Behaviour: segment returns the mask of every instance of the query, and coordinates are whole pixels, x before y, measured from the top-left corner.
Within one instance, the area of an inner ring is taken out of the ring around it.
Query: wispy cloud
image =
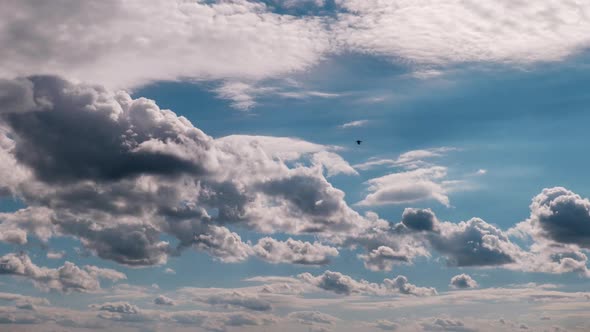
[[[349,122],[348,122],[341,125],[339,127],[343,129],[351,128],[360,127],[366,126],[369,122],[369,120],[357,120]]]

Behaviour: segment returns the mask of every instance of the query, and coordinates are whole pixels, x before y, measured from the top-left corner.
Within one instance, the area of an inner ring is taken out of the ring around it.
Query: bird
[[[357,140],[356,142],[359,146],[362,142],[361,140]]]

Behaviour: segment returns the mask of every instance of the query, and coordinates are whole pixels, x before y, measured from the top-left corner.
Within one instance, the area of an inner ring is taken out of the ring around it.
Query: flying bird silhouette
[[[361,140],[357,140],[356,142],[359,146],[362,142]]]

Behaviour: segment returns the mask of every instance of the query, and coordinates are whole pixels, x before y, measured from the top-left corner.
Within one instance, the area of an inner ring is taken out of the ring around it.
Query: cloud
[[[429,322],[425,322],[421,324],[422,328],[426,331],[442,331],[465,332],[474,332],[478,329],[471,328],[466,326],[464,322],[460,320],[449,319],[443,318],[435,318]]]
[[[438,294],[435,288],[429,287],[419,287],[409,283],[407,277],[403,276],[398,276],[393,279],[384,279],[383,283],[387,289],[392,289],[397,290],[399,293],[407,295],[424,296],[432,296]]]
[[[98,305],[98,310],[116,313],[131,314],[135,314],[139,313],[139,309],[137,306],[130,304],[126,302],[116,302],[114,303],[105,303],[99,306]]]
[[[331,27],[344,47],[363,53],[374,54],[408,61],[412,63],[445,65],[450,63],[467,62],[524,63],[560,60],[587,47],[590,38],[582,32],[587,30],[590,24],[585,18],[585,14],[590,8],[586,3],[572,5],[557,1],[546,1],[540,4],[522,3],[516,4],[510,1],[480,2],[444,1],[423,1],[417,4],[402,1],[356,0],[343,0],[337,2],[346,12],[339,15],[337,22]]]
[[[408,282],[408,279],[404,276],[398,276],[393,279],[384,279],[382,284],[372,283],[365,280],[358,281],[348,276],[338,272],[326,271],[323,274],[316,276],[306,273],[301,274],[297,277],[302,281],[318,288],[338,294],[345,295],[361,294],[362,295],[384,295],[399,294],[421,296],[426,296],[437,295],[435,288],[418,287]]]
[[[197,300],[216,306],[238,307],[241,308],[256,311],[269,311],[273,309],[271,303],[263,299],[250,295],[235,291],[236,292],[218,294],[209,296],[204,298],[197,298]]]
[[[368,325],[375,328],[386,331],[394,331],[398,329],[399,325],[391,321],[382,319],[383,320],[377,320],[376,322],[369,324]]]
[[[365,126],[370,122],[367,120],[355,120],[357,121],[353,121],[345,123],[339,126],[340,128],[345,129],[350,128],[361,127]]]
[[[412,252],[405,251],[396,251],[390,247],[384,246],[380,246],[377,248],[372,250],[366,255],[362,254],[358,256],[364,261],[364,266],[368,269],[374,271],[391,271],[394,265],[399,264],[405,263],[409,263],[411,259],[414,256]],[[406,247],[402,247],[405,249]]]
[[[159,305],[168,306],[172,306],[176,305],[176,302],[170,298],[167,297],[163,295],[160,295],[154,299],[154,304]]]
[[[213,91],[221,98],[232,100],[231,106],[240,110],[249,110],[256,105],[255,97],[262,94],[267,94],[272,92],[276,89],[268,87],[259,87],[242,82],[233,81],[231,82],[225,82]]]
[[[291,238],[284,242],[278,241],[269,237],[266,237],[259,240],[257,244],[252,248],[258,257],[272,263],[287,263],[307,265],[327,265],[330,261],[329,257],[334,256],[338,256],[339,252],[336,248],[323,245],[318,242],[311,243],[294,240]]]
[[[313,164],[320,165],[326,169],[328,177],[340,174],[351,175],[359,174],[341,157],[337,154],[333,152],[342,149],[336,146],[329,146],[308,142],[297,138],[285,137],[260,136],[242,135],[229,135],[216,140],[221,144],[242,145],[248,144],[253,147],[262,149],[269,157],[279,159],[283,161],[303,161],[308,158]]]
[[[15,231],[13,240],[23,244],[26,236],[33,235],[44,241],[56,236],[74,236],[91,252],[102,258],[133,266],[164,264],[169,256],[191,247],[206,252],[222,262],[240,262],[252,255],[252,247],[227,227],[236,226],[267,233],[285,232],[289,234],[358,231],[369,223],[345,203],[343,192],[335,188],[326,180],[317,164],[306,166],[298,164],[291,168],[285,163],[308,155],[327,169],[329,174],[352,171],[344,161],[328,150],[337,149],[290,138],[231,136],[216,140],[208,136],[185,119],[168,110],[162,110],[152,101],[141,98],[135,100],[123,92],[111,92],[99,86],[72,83],[53,76],[27,78],[28,84],[17,81],[35,97],[32,103],[15,103],[6,98],[7,105],[17,105],[21,108],[3,108],[0,121],[7,132],[0,135],[7,144],[0,149],[4,158],[26,171],[15,180],[1,185],[29,206],[16,212],[0,214],[0,227]],[[160,237],[165,233],[176,239],[176,248]],[[291,146],[284,154],[280,146]]]
[[[334,325],[339,319],[333,316],[323,313],[316,311],[295,311],[297,312],[292,312],[288,314],[288,318],[297,322],[301,324],[309,325],[320,324]]]
[[[458,289],[463,289],[476,288],[479,286],[477,282],[470,276],[466,274],[461,274],[455,276],[451,278],[450,282],[450,286],[453,288]]]
[[[525,254],[519,246],[511,242],[507,234],[500,229],[479,218],[475,218],[457,223],[445,222],[440,222],[430,209],[417,209],[409,208],[404,210],[401,222],[394,227],[399,232],[408,232],[423,240],[431,247],[447,258],[447,264],[454,266],[493,266],[504,265],[515,262]]]
[[[47,258],[50,259],[63,259],[63,258],[65,255],[65,251],[58,251],[60,252],[52,251],[48,251],[46,255]]]
[[[252,250],[250,246],[242,241],[238,234],[230,231],[226,227],[210,226],[209,231],[205,234],[200,234],[195,237],[194,244],[197,249],[206,251],[214,257],[223,262],[231,263],[243,261],[250,255]]]
[[[386,175],[378,178],[371,179],[367,181],[369,194],[361,201],[357,204],[361,206],[375,206],[393,204],[405,204],[425,200],[434,200],[446,206],[450,206],[450,202],[447,194],[449,189],[443,180],[447,174],[447,168],[439,166],[432,166],[434,167],[424,168],[403,172]]]
[[[328,178],[329,177],[340,174],[349,175],[358,175],[358,172],[347,162],[343,158],[337,154],[332,152],[325,151],[321,151],[312,155],[312,161],[316,164],[322,165],[326,169]]]
[[[445,222],[440,223],[441,233],[433,233],[428,236],[428,240],[434,248],[447,257],[448,264],[455,266],[490,266],[507,264],[514,262],[522,250],[516,244],[512,243],[503,231],[478,218],[473,218],[465,222],[461,222],[457,224]]]
[[[387,159],[371,158],[366,162],[354,165],[354,168],[362,170],[368,170],[378,166],[401,167],[409,170],[431,166],[431,164],[425,160],[445,156],[448,152],[457,150],[456,148],[450,147],[438,147],[436,148],[424,149],[407,151],[401,154],[395,159]]]
[[[91,266],[85,266],[81,268],[70,262],[65,262],[64,265],[56,269],[41,267],[34,264],[26,254],[14,254],[10,253],[0,257],[0,274],[22,277],[29,279],[33,282],[35,286],[43,290],[54,290],[67,293],[72,291],[83,292],[92,292],[100,289],[99,279],[105,279],[115,281],[126,279],[125,275],[117,271]]]
[[[529,221],[531,229],[534,234],[551,240],[560,243],[577,245],[583,248],[590,249],[590,201],[562,187],[556,187],[552,188],[546,188],[538,195],[533,198],[530,208],[531,214]]]
[[[23,16],[1,15],[0,20],[5,23],[0,29],[2,45],[0,56],[5,60],[0,68],[0,75],[7,77],[44,73],[60,74],[70,78],[104,84],[111,87],[133,87],[156,81],[166,81],[184,79],[259,79],[305,69],[318,62],[330,48],[329,37],[321,19],[310,17],[299,18],[270,13],[264,4],[237,0],[225,3],[183,2],[154,1],[147,5],[116,0],[94,4],[86,3],[73,7],[61,2],[39,6],[29,1],[10,3],[4,13],[21,12]]]
[[[435,231],[438,226],[439,222],[432,210],[428,209],[421,209],[407,208],[403,210],[402,219],[402,224],[413,231]]]
[[[0,300],[3,301],[15,302],[17,306],[20,305],[26,305],[26,304],[47,306],[51,303],[45,298],[34,297],[11,293],[0,293]]]

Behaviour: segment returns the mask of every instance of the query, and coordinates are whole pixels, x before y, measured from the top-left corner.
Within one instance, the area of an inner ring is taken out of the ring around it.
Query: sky
[[[590,157],[587,152],[590,92],[590,3],[573,0],[512,1],[508,0],[151,0],[57,1],[0,0],[0,307],[0,332],[180,331],[219,332],[246,331],[589,331],[590,180],[586,178]]]

